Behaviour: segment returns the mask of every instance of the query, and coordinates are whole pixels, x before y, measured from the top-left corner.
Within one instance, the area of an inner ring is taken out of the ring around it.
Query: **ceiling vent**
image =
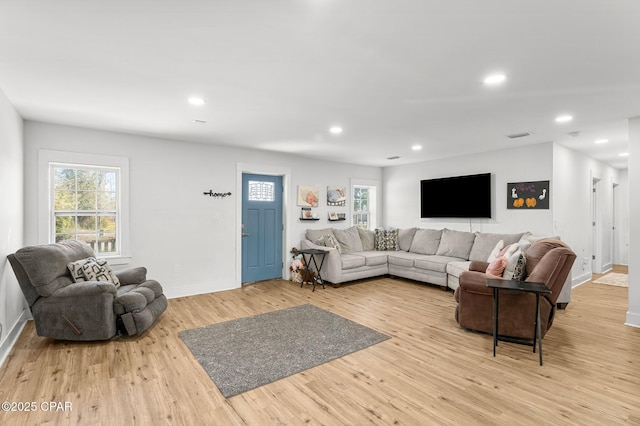
[[[401,158],[398,156],[390,156],[392,157],[387,157],[387,160],[395,160]]]
[[[574,137],[574,138],[579,136],[580,135],[580,131],[575,131],[567,133],[568,136]]]
[[[508,138],[513,139],[521,138],[526,137],[531,135],[531,133],[527,132],[523,132],[521,133],[516,133],[508,135],[507,136]]]
[[[193,120],[193,124],[206,124],[206,120],[202,120],[197,119]]]

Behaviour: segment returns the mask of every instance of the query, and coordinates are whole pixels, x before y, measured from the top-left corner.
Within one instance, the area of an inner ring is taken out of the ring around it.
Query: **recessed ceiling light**
[[[197,105],[200,106],[206,104],[206,100],[204,98],[196,97],[190,97],[188,100],[189,103],[193,105]]]
[[[630,156],[629,155],[629,153],[627,152],[622,152],[624,153],[620,153],[619,156],[624,157]]]
[[[603,144],[608,143],[608,139],[599,139],[594,141],[596,142],[594,143],[599,144]]]
[[[333,126],[331,127],[330,127],[329,131],[331,134],[338,135],[342,133],[343,132],[343,128],[339,126]]]
[[[556,116],[555,121],[558,123],[565,123],[570,121],[573,120],[573,116],[569,115],[562,115],[557,117]]]
[[[503,83],[506,79],[506,76],[503,74],[494,74],[487,76],[483,81],[484,84],[491,85],[495,85]]]
[[[414,151],[420,151],[422,148],[422,146],[420,145],[414,145],[410,148]]]

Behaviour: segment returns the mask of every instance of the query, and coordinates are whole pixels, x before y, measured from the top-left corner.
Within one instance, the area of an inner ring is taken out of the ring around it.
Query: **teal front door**
[[[282,176],[243,174],[242,225],[242,284],[276,278],[282,278],[282,267],[283,222],[282,199],[283,190]]]

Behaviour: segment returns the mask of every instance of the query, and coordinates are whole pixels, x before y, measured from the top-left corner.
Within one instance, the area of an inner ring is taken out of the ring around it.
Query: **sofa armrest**
[[[472,261],[469,268],[469,271],[473,271],[485,273],[489,265],[489,263],[480,261]]]
[[[121,285],[125,285],[138,284],[143,283],[146,279],[147,269],[144,267],[134,267],[131,268],[115,271],[115,274],[120,282]]]
[[[493,289],[487,287],[486,283],[487,275],[483,273],[475,271],[466,271],[461,274],[459,278],[460,292],[463,293],[470,293],[491,296],[493,295]]]
[[[50,296],[46,298],[52,300],[58,298],[66,298],[99,295],[103,293],[109,293],[116,294],[116,288],[114,284],[110,282],[87,281],[71,284],[56,291]]]
[[[342,275],[342,262],[340,254],[337,249],[324,246],[320,246],[315,244],[309,240],[305,239],[301,241],[301,249],[317,249],[327,251],[320,273],[324,280],[336,284],[340,284]]]

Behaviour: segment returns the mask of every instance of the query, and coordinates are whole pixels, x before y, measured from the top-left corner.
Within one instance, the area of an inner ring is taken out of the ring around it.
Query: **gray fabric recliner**
[[[63,340],[89,341],[112,339],[119,331],[130,336],[140,334],[152,325],[167,308],[167,300],[158,281],[146,279],[146,268],[138,267],[114,272],[120,282],[120,288],[109,282],[96,281],[74,282],[67,267],[67,263],[96,256],[90,246],[84,242],[73,240],[67,240],[54,244],[25,247],[8,257],[32,313],[38,335]]]

